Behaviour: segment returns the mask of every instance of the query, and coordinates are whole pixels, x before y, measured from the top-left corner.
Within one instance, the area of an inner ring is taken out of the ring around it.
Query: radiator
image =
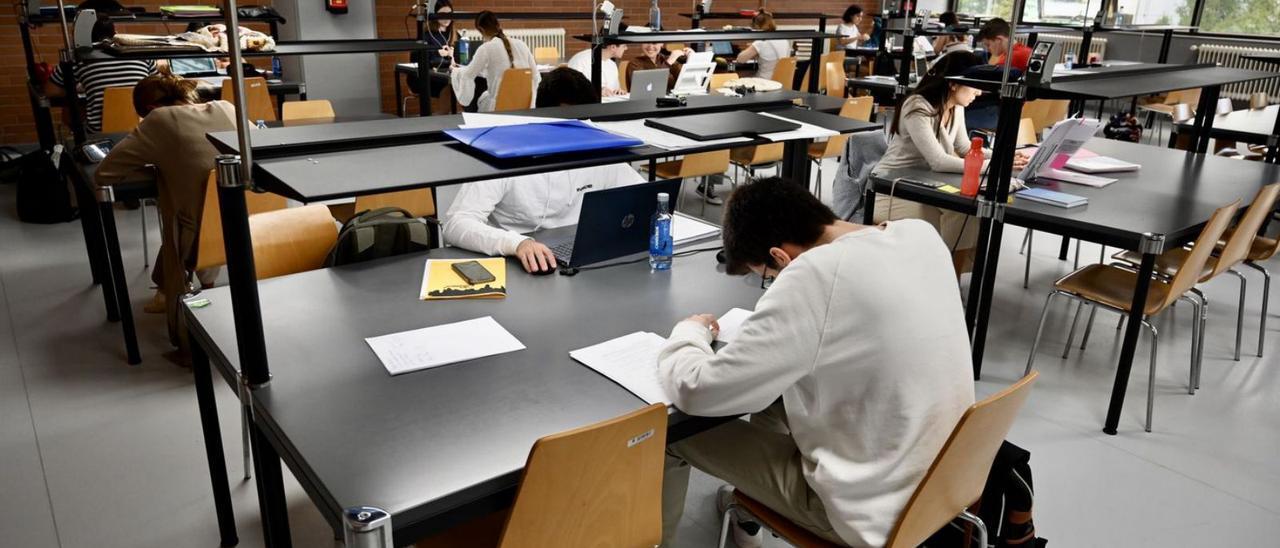
[[[565,54],[565,40],[566,32],[564,28],[524,28],[520,29],[508,29],[504,32],[509,38],[522,40],[532,51],[540,47],[554,47],[559,54],[559,58],[563,60],[567,58]],[[459,32],[465,40],[481,40],[481,34],[473,29],[464,29]]]
[[[1068,52],[1075,54],[1079,52],[1082,41],[1082,36],[1055,34],[1039,34],[1037,38],[1040,41],[1050,41],[1058,44],[1056,57],[1054,64],[1063,62],[1063,55]],[[1105,59],[1105,52],[1108,39],[1095,36],[1091,39],[1089,52],[1091,55],[1096,54],[1099,59]],[[1026,43],[1027,35],[1021,34],[1016,37],[1018,43]]]
[[[1268,71],[1274,71],[1274,65],[1242,59],[1240,55],[1248,53],[1275,53],[1280,51],[1275,49],[1244,47],[1221,44],[1201,44],[1191,46],[1198,63],[1215,63],[1221,66],[1235,68]],[[1257,92],[1266,92],[1271,103],[1280,102],[1280,78],[1269,79],[1228,85],[1223,87],[1221,96],[1240,101],[1247,101],[1251,94]]]

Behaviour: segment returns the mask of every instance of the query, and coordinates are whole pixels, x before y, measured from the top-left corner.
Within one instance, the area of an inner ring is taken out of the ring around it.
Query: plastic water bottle
[[[984,159],[984,155],[982,147],[984,141],[979,137],[974,137],[971,142],[971,147],[964,159],[964,170],[962,179],[961,192],[962,195],[971,197],[976,196],[980,188],[981,169]]]
[[[650,9],[649,10],[649,26],[653,31],[657,31],[661,30],[661,11],[657,0],[652,0]]]
[[[651,224],[651,232],[649,249],[650,255],[649,261],[652,271],[666,271],[671,269],[673,252],[672,218],[669,205],[669,194],[660,192],[657,196],[657,210],[653,217]]]
[[[277,56],[272,56],[272,73],[274,78],[278,79],[282,77],[282,64],[280,58]]]
[[[256,121],[256,125],[257,129],[268,129],[268,127],[265,122],[265,120],[260,119]]]
[[[464,39],[458,41],[457,54],[457,62],[462,65],[469,63],[469,41]]]
[[[1073,53],[1066,53],[1064,56],[1064,68],[1067,70],[1072,70],[1076,62],[1076,55]]]

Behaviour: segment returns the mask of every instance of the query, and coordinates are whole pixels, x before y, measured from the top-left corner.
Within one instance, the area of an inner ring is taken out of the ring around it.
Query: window
[[[1192,18],[1192,12],[1194,8],[1194,0],[1119,0],[1115,10],[1116,16],[1114,22],[1115,26],[1142,25],[1190,25]]]
[[[1073,24],[1080,24],[1097,10],[1100,0],[1026,0],[1023,21],[1028,23],[1037,22]],[[993,16],[1009,19],[1013,8],[1013,0],[958,0],[957,5],[958,12],[972,15]]]
[[[957,13],[990,17],[995,16],[1008,18],[1012,10],[1012,0],[958,0],[956,4],[956,9]]]
[[[1280,32],[1280,0],[1205,0],[1200,23],[1200,31],[1205,32],[1277,36]],[[1183,5],[1177,8],[1180,17],[1185,17],[1189,24],[1191,13],[1194,9],[1195,0],[1180,0]]]

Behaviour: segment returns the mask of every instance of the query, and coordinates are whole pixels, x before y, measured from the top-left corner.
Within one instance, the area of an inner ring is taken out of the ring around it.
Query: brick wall
[[[25,65],[15,6],[5,1],[0,7],[0,82],[0,144],[28,143],[36,140],[25,84]],[[457,9],[468,11],[487,9],[498,11],[588,11],[590,0],[481,0],[477,1],[453,0]],[[409,12],[412,0],[380,1],[376,7],[378,37],[384,38],[405,38],[413,31],[413,21],[405,17]],[[54,24],[31,30],[38,60],[56,64],[62,38],[59,26]],[[382,110],[394,113],[393,68],[395,63],[408,61],[408,53],[379,55]],[[775,0],[770,7],[780,11],[818,11],[838,16],[849,3],[842,0],[796,0],[785,2]],[[659,0],[667,28],[688,28],[689,21],[676,15],[691,8],[692,0]],[[565,27],[569,35],[589,32],[590,23],[586,21],[511,21],[503,24],[508,28],[533,27]],[[643,24],[647,20],[649,3],[645,0],[614,0],[615,5],[625,10],[628,22]],[[754,0],[717,0],[714,4],[715,11],[729,11],[754,8],[758,3]],[[181,32],[179,25],[171,25],[167,31],[162,25],[130,25],[119,29],[125,32],[150,33]],[[176,2],[160,0],[136,0],[123,2],[130,6],[145,6],[150,11]],[[565,43],[569,55],[585,47],[585,43],[570,39]],[[853,0],[868,9],[878,9],[878,0]],[[183,4],[202,3],[213,6],[220,2],[184,0]],[[461,27],[471,28],[470,22],[460,20]],[[712,26],[727,22],[711,21]]]

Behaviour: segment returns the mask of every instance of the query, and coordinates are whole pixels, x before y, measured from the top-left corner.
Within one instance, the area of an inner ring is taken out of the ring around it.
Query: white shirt
[[[602,89],[621,90],[618,65],[614,60],[601,57],[601,75]],[[579,52],[572,56],[567,63],[569,67],[585,75],[589,81],[591,78],[592,56],[590,48]]]
[[[805,479],[821,500],[836,533],[851,546],[884,546],[891,528],[964,411],[974,402],[970,349],[960,296],[946,245],[932,227],[920,219],[890,222],[885,229],[862,229],[805,252],[784,269],[743,324],[734,342],[713,354],[709,329],[688,320],[677,324],[659,356],[659,376],[668,395],[683,412],[700,416],[732,416],[761,411],[781,396],[793,437],[801,453]]]
[[[514,68],[532,69],[532,98],[530,108],[536,103],[536,93],[541,77],[536,65],[536,61],[529,47],[521,40],[508,37],[515,62],[508,56],[501,38],[494,37],[477,48],[470,63],[453,71],[450,76],[455,95],[461,103],[468,104],[474,99],[476,78],[483,77],[487,82],[487,89],[480,97],[477,108],[482,112],[491,112],[495,110],[497,93],[500,88],[503,74],[507,69]]]
[[[750,45],[755,48],[757,53],[758,69],[755,77],[765,79],[769,79],[773,78],[773,73],[779,59],[791,56],[791,45],[789,40],[757,40]]]
[[[837,26],[836,32],[843,38],[854,38],[856,39],[844,45],[844,49],[857,49],[862,33],[856,25],[847,25],[842,23]]]
[[[625,163],[477,182],[462,185],[447,213],[443,228],[445,241],[450,245],[489,255],[514,255],[519,244],[529,238],[520,234],[543,229],[577,224],[585,192],[641,183],[646,180]]]

